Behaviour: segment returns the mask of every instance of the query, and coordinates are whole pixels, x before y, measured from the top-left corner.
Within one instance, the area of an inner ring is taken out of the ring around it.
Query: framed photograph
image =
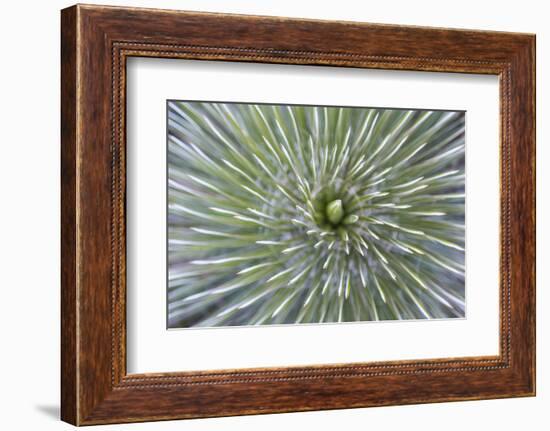
[[[523,34],[81,5],[62,10],[62,113],[62,419],[76,425],[84,425],[527,396],[535,395],[535,35]]]

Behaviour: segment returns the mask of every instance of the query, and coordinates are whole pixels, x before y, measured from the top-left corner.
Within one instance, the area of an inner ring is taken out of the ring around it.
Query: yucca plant
[[[464,267],[465,121],[463,112],[169,101],[168,106],[168,244],[169,256],[168,327],[253,325],[463,317],[465,308]]]

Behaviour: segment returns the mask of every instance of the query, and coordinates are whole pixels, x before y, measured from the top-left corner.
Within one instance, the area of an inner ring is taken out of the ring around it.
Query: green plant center
[[[341,199],[337,199],[327,204],[326,209],[326,215],[331,224],[335,225],[339,225],[344,217],[345,213],[342,201]]]
[[[325,210],[325,214],[326,218],[330,224],[334,227],[338,227],[342,225],[350,225],[358,221],[359,217],[355,214],[351,213],[347,213],[343,202],[340,198],[332,201],[327,204]]]

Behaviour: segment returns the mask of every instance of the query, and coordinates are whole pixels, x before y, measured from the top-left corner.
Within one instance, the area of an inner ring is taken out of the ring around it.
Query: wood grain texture
[[[78,5],[62,11],[62,399],[62,419],[76,425],[373,406],[535,395],[535,182],[534,101],[535,39],[534,35],[230,15]],[[494,74],[500,76],[501,132],[501,209],[500,354],[495,357],[442,358],[430,360],[256,369],[127,375],[125,341],[126,271],[125,250],[126,58],[133,56],[294,64]]]
[[[77,43],[76,8],[71,8],[62,14],[61,31],[61,190],[61,253],[62,257],[61,276],[61,312],[62,316],[61,337],[61,417],[65,420],[72,423],[77,423],[77,376],[78,372],[77,357],[77,331],[76,266],[76,215],[77,211],[76,200],[76,98],[77,90],[76,76],[77,52],[76,47]]]

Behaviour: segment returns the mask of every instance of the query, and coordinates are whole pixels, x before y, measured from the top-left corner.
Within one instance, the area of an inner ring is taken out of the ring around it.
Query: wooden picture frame
[[[61,419],[75,425],[82,425],[361,407],[526,396],[535,395],[535,35],[507,33],[278,18],[79,5],[62,10],[61,30],[62,232]],[[470,73],[499,75],[500,81],[501,216],[500,237],[500,354],[495,356],[238,370],[141,374],[126,374],[125,147],[126,60],[131,56],[350,67],[359,68]]]

